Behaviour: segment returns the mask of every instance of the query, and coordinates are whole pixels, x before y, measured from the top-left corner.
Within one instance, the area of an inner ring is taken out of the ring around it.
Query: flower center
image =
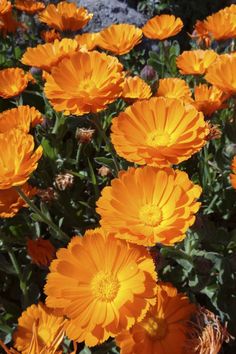
[[[45,326],[46,325],[42,325],[38,327],[37,334],[39,339],[43,342],[42,345],[44,344],[48,344],[47,345],[51,343],[54,337],[50,330],[51,329]]]
[[[155,339],[161,339],[166,335],[167,329],[167,324],[165,319],[160,318],[150,317],[146,322],[144,325],[145,330],[146,330],[151,337],[155,337]]]
[[[106,302],[110,302],[114,300],[119,290],[120,286],[118,279],[111,274],[103,271],[100,271],[92,280],[91,285],[94,296],[98,298],[100,300]]]
[[[162,133],[158,131],[154,131],[154,132],[149,133],[146,140],[147,144],[152,147],[167,146],[171,143],[171,139],[170,135],[166,132],[162,132]]]
[[[12,91],[14,92],[18,92],[19,89],[18,88],[16,84],[12,84],[11,87]]]
[[[158,206],[150,204],[147,204],[140,208],[139,216],[140,220],[146,225],[151,226],[158,226],[160,223],[162,219],[162,212]]]

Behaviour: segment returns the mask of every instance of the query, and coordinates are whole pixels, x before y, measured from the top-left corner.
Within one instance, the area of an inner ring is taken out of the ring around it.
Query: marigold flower
[[[191,96],[191,91],[185,80],[177,78],[165,78],[159,80],[159,84],[156,96],[161,96],[169,98],[174,98],[181,99],[187,102],[188,102],[192,101]]]
[[[231,174],[230,175],[230,180],[233,188],[236,189],[236,157],[235,155],[232,161],[231,168],[231,169],[233,173]]]
[[[174,36],[180,32],[183,27],[183,23],[181,19],[172,15],[162,14],[164,15],[158,15],[148,20],[146,24],[144,25],[142,29],[143,33],[147,38],[154,39],[163,40],[168,38]]]
[[[27,49],[22,58],[21,61],[23,64],[32,66],[37,67],[44,70],[49,71],[60,62],[63,58],[68,57],[77,50],[78,46],[78,42],[76,40],[64,38],[60,41],[56,39],[53,43],[47,43],[42,45],[40,44],[33,48],[27,48]]]
[[[11,12],[12,8],[11,2],[7,0],[1,0],[0,5],[0,15],[3,15],[9,12]]]
[[[82,33],[84,34],[76,35],[74,39],[78,42],[79,46],[84,47],[82,46],[86,47],[87,50],[93,50],[98,45],[98,41],[99,33]]]
[[[18,68],[10,68],[6,69],[0,70],[0,97],[5,98],[9,98],[14,97],[20,94],[27,86],[29,81],[30,81],[28,76],[22,69]]]
[[[157,303],[148,312],[145,318],[141,322],[136,324],[128,331],[123,331],[117,336],[116,341],[121,350],[120,354],[167,354],[166,347],[169,353],[180,354],[184,353],[184,345],[189,331],[188,322],[191,316],[195,311],[195,306],[189,303],[189,300],[185,294],[176,292],[178,291],[171,284],[165,283],[160,283],[157,287]]]
[[[53,259],[55,258],[56,254],[56,250],[52,243],[51,244],[50,240],[39,238],[34,240],[30,239],[27,242],[27,252],[31,259],[33,263],[39,266],[41,266],[48,267]]]
[[[46,31],[41,31],[40,35],[43,40],[47,43],[51,43],[55,41],[56,39],[61,40],[61,36],[59,32],[58,32],[54,29]]]
[[[214,112],[218,110],[227,107],[222,103],[227,99],[227,95],[221,90],[214,86],[209,86],[205,84],[200,84],[194,88],[194,96],[195,100],[193,103],[197,110],[202,111],[205,116],[211,116]]]
[[[143,318],[150,305],[155,303],[156,276],[152,259],[148,252],[144,247],[128,244],[127,242],[115,239],[112,234],[105,234],[101,228],[87,231],[84,237],[74,237],[66,248],[60,249],[57,253],[57,259],[51,263],[45,291],[47,297],[46,302],[49,307],[57,308],[61,310],[69,320],[66,332],[68,337],[79,342],[85,341],[86,345],[93,346],[104,341],[110,336],[114,336],[120,332],[122,328],[128,329],[139,319]]]
[[[168,166],[179,163],[188,159],[195,153],[199,151],[205,143],[205,138],[208,133],[208,130],[203,115],[196,110],[192,105],[185,105],[182,100],[160,97],[154,97],[149,100],[139,101],[130,106],[117,117],[112,120],[112,129],[111,140],[119,156],[123,157],[127,160],[143,165],[146,164],[159,167]]]
[[[135,77],[129,77],[125,78],[121,97],[124,99],[128,102],[132,102],[138,99],[138,100],[147,99],[151,97],[152,93],[150,86],[143,80],[139,77],[137,76],[133,76]]]
[[[30,175],[37,167],[37,161],[41,158],[42,152],[42,148],[40,145],[34,152],[34,139],[31,135],[23,133],[22,130],[16,129],[12,129],[0,135],[0,147],[1,145],[0,154],[0,189],[8,189],[14,186],[19,186],[25,183],[29,179]]]
[[[177,66],[180,70],[181,74],[190,74],[195,75],[204,74],[210,65],[215,61],[217,57],[217,53],[212,50],[194,50],[190,51],[185,51],[180,55],[176,58],[176,62]]]
[[[148,246],[153,246],[157,243],[161,243],[167,245],[171,245],[184,239],[186,230],[194,223],[195,219],[194,215],[198,210],[201,204],[195,201],[201,195],[201,187],[192,183],[185,172],[169,168],[159,169],[148,166],[140,168],[130,168],[126,171],[120,172],[118,178],[113,179],[110,186],[105,187],[100,198],[97,203],[97,211],[101,218],[101,224],[104,229],[116,233],[116,238],[125,239],[130,242]]]
[[[236,18],[235,14],[223,11],[218,12],[211,15],[206,18],[203,23],[205,28],[214,39],[220,41],[220,40],[224,40],[236,37]]]
[[[34,14],[38,12],[43,10],[45,7],[44,3],[33,0],[16,0],[14,5],[18,10],[23,11],[29,14]]]
[[[78,52],[71,55],[70,58],[66,58],[53,69],[51,75],[46,78],[45,93],[56,111],[64,111],[65,115],[73,114],[79,116],[87,113],[100,111],[104,109],[111,103],[121,95],[122,91],[123,75],[122,71],[123,67],[115,57],[108,56],[108,55],[94,51],[85,53]]]
[[[129,52],[141,41],[142,37],[142,30],[130,24],[114,24],[106,28],[101,31],[98,38],[98,45],[103,49],[108,50],[112,52],[117,55],[121,55],[125,54]]]
[[[42,11],[39,15],[39,20],[47,25],[60,31],[76,31],[84,27],[92,18],[94,14],[89,14],[85,8],[81,7],[77,7],[75,3],[71,3],[64,1],[60,1],[57,5],[51,4],[48,5],[45,10]]]

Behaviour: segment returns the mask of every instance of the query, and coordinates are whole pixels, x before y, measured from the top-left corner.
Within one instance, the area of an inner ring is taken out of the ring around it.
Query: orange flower
[[[18,320],[18,327],[13,336],[14,344],[15,348],[23,354],[34,353],[40,353],[51,354],[58,353],[57,350],[63,340],[64,334],[65,321],[63,317],[55,315],[52,310],[47,308],[46,306],[39,302],[37,305],[34,304],[29,307],[23,312]]]
[[[51,43],[55,41],[56,39],[61,40],[61,36],[59,32],[55,31],[55,29],[51,29],[53,30],[43,31],[41,31],[40,35],[43,40],[48,43]]]
[[[227,95],[221,90],[214,86],[209,87],[205,84],[200,85],[195,87],[194,92],[194,94],[195,100],[193,104],[196,108],[198,111],[202,111],[204,115],[209,116],[210,116],[216,111],[220,109],[222,109],[226,107],[227,106],[222,103],[227,99]]]
[[[194,215],[198,210],[201,204],[195,201],[201,195],[201,190],[200,186],[194,184],[188,179],[188,175],[184,172],[170,168],[160,169],[148,166],[140,168],[129,168],[128,171],[121,171],[118,177],[112,180],[111,185],[104,188],[101,196],[97,203],[97,211],[101,218],[101,224],[104,229],[116,233],[117,238],[128,240],[130,242],[150,246],[160,243],[167,245],[171,245],[184,239],[186,230],[194,223],[195,219]]]
[[[149,100],[135,103],[129,107],[117,117],[112,120],[112,129],[111,140],[119,156],[123,157],[127,160],[142,165],[146,164],[159,167],[168,166],[179,163],[188,159],[202,148],[206,143],[205,138],[209,132],[202,113],[200,113],[191,105],[185,105],[182,100],[160,97],[154,97]]]
[[[220,40],[224,40],[236,37],[236,15],[222,10],[218,12],[207,17],[204,21],[204,26],[205,28],[214,39],[220,41]]]
[[[19,106],[16,108],[10,109],[0,113],[0,133],[3,133],[10,130],[14,128],[17,128],[27,133],[29,132],[31,126],[34,127],[38,124],[42,123],[43,119],[42,115],[41,114],[35,107],[31,107],[27,105],[28,106]]]
[[[7,0],[1,0],[0,5],[0,15],[3,15],[9,12],[11,12],[12,8],[11,2]]]
[[[152,259],[145,247],[128,244],[124,241],[115,239],[113,235],[104,233],[102,229],[96,229],[87,231],[84,237],[74,237],[66,248],[60,249],[57,253],[57,259],[51,263],[45,291],[47,297],[46,302],[49,307],[60,309],[69,320],[66,333],[69,338],[80,342],[85,341],[86,345],[93,346],[104,341],[110,336],[118,334],[123,328],[128,329],[139,319],[143,318],[150,305],[155,303],[156,276]]]
[[[236,189],[236,157],[235,155],[232,161],[231,168],[231,169],[233,173],[231,174],[230,175],[230,180],[233,188]]]
[[[177,354],[181,354],[185,353],[184,348],[185,343],[187,340],[187,335],[189,331],[189,327],[188,322],[191,316],[196,310],[194,305],[189,303],[187,296],[182,293],[178,293],[176,288],[167,283],[160,283],[157,287],[157,300],[156,305],[153,306],[142,321],[136,324],[128,331],[124,331],[119,334],[116,339],[118,345],[121,349],[120,354],[164,354],[168,353]]]
[[[176,62],[177,66],[180,70],[181,74],[190,74],[195,75],[204,74],[210,65],[215,61],[217,57],[217,53],[212,50],[194,50],[190,51],[185,51],[180,55],[176,58]]]
[[[15,190],[14,188],[9,188],[11,189],[0,190],[0,217],[3,218],[10,218],[16,215],[21,208],[24,207],[28,207],[28,206]],[[34,196],[37,192],[37,190],[26,183],[26,184],[22,186],[22,189],[25,194],[30,198]]]
[[[27,86],[29,81],[30,81],[28,76],[22,69],[18,68],[10,68],[6,69],[0,70],[0,97],[5,98],[9,98],[17,96],[22,92],[24,91]]]
[[[161,96],[169,98],[174,98],[181,99],[187,102],[188,102],[192,101],[191,96],[191,91],[185,80],[177,78],[165,78],[159,80],[159,86],[157,91],[156,96]]]
[[[34,140],[32,135],[22,133],[22,130],[16,129],[12,129],[0,135],[0,189],[8,189],[14,186],[19,186],[25,183],[29,179],[30,175],[37,167],[37,163],[40,158],[42,154],[42,148],[40,145],[34,152]]]
[[[56,111],[64,111],[65,115],[73,114],[79,116],[87,113],[100,111],[104,109],[111,103],[121,95],[122,91],[123,76],[122,71],[123,67],[116,58],[94,51],[85,53],[78,52],[65,59],[52,69],[52,75],[46,77],[45,93]]]
[[[32,263],[33,263],[39,266],[48,267],[53,259],[55,258],[56,254],[56,250],[52,243],[49,240],[41,238],[40,238],[33,240],[29,239],[27,242],[27,252],[30,257],[31,257]]]
[[[137,45],[141,41],[142,35],[142,30],[138,28],[133,25],[127,24],[114,24],[102,30],[98,38],[98,43],[99,47],[112,52],[117,55],[122,55],[127,53]]]
[[[129,77],[125,78],[121,97],[130,102],[134,101],[138,99],[141,100],[150,98],[152,94],[150,86],[143,80],[139,77],[137,76],[133,76],[135,77]]]
[[[27,29],[27,27],[26,25],[22,23],[17,21],[11,10],[3,15],[0,15],[0,32],[2,32],[3,36],[5,36],[9,33],[14,33],[19,29]]]
[[[158,15],[154,17],[147,21],[147,23],[143,26],[142,30],[144,35],[148,38],[153,39],[164,40],[170,37],[174,36],[180,32],[183,27],[183,23],[181,19],[172,15],[168,15],[164,14],[162,15]]]
[[[32,48],[28,47],[21,60],[23,64],[32,66],[40,68],[47,71],[51,70],[53,66],[57,65],[63,58],[68,57],[77,50],[78,44],[76,40],[64,38],[60,41],[56,39],[53,43],[48,43],[41,45],[41,44],[36,47]]]
[[[207,49],[210,46],[211,42],[211,37],[208,31],[205,26],[203,21],[199,21],[198,19],[194,27],[194,31],[192,35],[190,35],[191,38],[196,39],[198,44],[202,44],[203,43]]]
[[[43,10],[45,7],[44,3],[33,0],[16,0],[15,2],[15,6],[18,10],[23,11],[29,14],[34,14],[38,12]]]
[[[75,3],[71,3],[64,1],[60,1],[57,5],[49,4],[44,11],[39,14],[39,20],[47,25],[60,31],[76,31],[84,27],[89,21],[93,16],[93,14],[89,14],[85,8],[81,7],[77,7]]]
[[[82,33],[84,34],[76,35],[74,39],[77,41],[80,47],[86,47],[87,50],[93,50],[98,45],[98,41],[99,33]]]

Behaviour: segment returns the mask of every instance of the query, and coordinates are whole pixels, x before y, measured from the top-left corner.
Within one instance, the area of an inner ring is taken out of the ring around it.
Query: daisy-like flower
[[[6,69],[0,70],[0,97],[5,98],[9,98],[17,96],[24,91],[27,86],[29,81],[30,81],[29,76],[22,69],[18,68],[10,68]]]
[[[142,30],[144,35],[148,38],[153,39],[164,40],[168,38],[176,35],[180,32],[183,27],[183,23],[181,19],[172,15],[162,14],[164,15],[158,15],[154,17],[147,21],[147,23],[143,26]]]
[[[0,15],[4,15],[9,12],[11,12],[12,8],[11,2],[7,0],[1,0],[0,5]]]
[[[212,50],[193,50],[191,51],[185,51],[180,55],[176,58],[176,62],[177,66],[180,70],[181,74],[187,74],[198,75],[205,74],[206,71],[211,64],[215,61],[218,56],[217,53]]]
[[[25,106],[19,106],[16,108],[11,109],[4,111],[0,114],[0,133],[3,133],[10,130],[14,128],[17,128],[23,131],[23,132],[28,133],[30,129],[30,127],[34,127],[38,124],[42,123],[43,119],[43,118],[41,114],[35,107],[31,107],[27,105]]]
[[[234,14],[222,10],[209,16],[204,21],[204,27],[214,39],[219,41],[221,40],[225,40],[236,37],[236,14]]]
[[[231,184],[234,189],[236,189],[236,157],[235,155],[232,161],[231,168],[231,169],[233,173],[231,175],[230,173],[230,178]]]
[[[112,52],[117,55],[121,55],[125,54],[129,52],[141,41],[142,37],[142,30],[130,24],[114,24],[106,28],[101,31],[98,38],[98,44],[101,48]]]
[[[194,215],[198,210],[201,204],[195,201],[201,195],[201,187],[192,183],[185,172],[169,168],[159,169],[148,166],[138,168],[129,168],[128,171],[121,171],[118,177],[112,180],[111,185],[104,188],[101,196],[97,203],[97,211],[101,218],[101,224],[104,229],[116,233],[116,238],[125,239],[130,242],[148,246],[153,246],[157,243],[161,243],[167,245],[171,245],[184,239],[187,229],[194,223],[195,219]]]
[[[191,91],[185,80],[177,78],[165,78],[159,80],[159,84],[156,96],[160,96],[170,98],[174,98],[181,99],[187,102],[188,102],[192,101],[191,96]]]
[[[124,328],[129,329],[137,320],[141,320],[151,305],[155,303],[156,276],[152,259],[145,247],[128,244],[126,241],[118,240],[111,234],[105,234],[101,228],[86,232],[84,237],[74,237],[66,248],[60,249],[57,253],[57,259],[52,261],[45,289],[47,306],[59,309],[69,320],[66,333],[69,338],[80,342],[85,341],[86,345],[93,346],[104,341],[110,336],[115,336]]]
[[[208,135],[208,130],[203,115],[196,110],[192,105],[186,104],[182,100],[160,97],[154,97],[149,100],[139,101],[130,106],[117,117],[112,120],[112,129],[111,139],[117,153],[129,161],[142,165],[146,164],[154,166],[169,166],[173,164],[177,164],[188,159],[202,148],[206,142],[204,138]]]
[[[125,78],[124,83],[123,89],[121,97],[128,102],[132,102],[138,99],[138,100],[147,99],[151,97],[152,93],[150,86],[143,80],[139,77],[137,76],[133,76],[135,77],[129,77]]]
[[[64,111],[65,115],[73,114],[79,116],[87,113],[100,111],[104,109],[111,103],[117,99],[122,94],[123,75],[122,71],[123,67],[115,57],[108,56],[107,54],[94,51],[85,53],[78,52],[71,55],[70,58],[66,58],[52,69],[51,75],[46,76],[45,93],[56,111]]]
[[[77,7],[75,3],[71,3],[64,1],[60,1],[57,5],[51,4],[48,5],[45,10],[42,11],[39,15],[39,20],[44,23],[45,23],[50,27],[54,28],[60,31],[76,31],[84,27],[92,18],[94,14],[89,14],[85,8],[81,7]]]
[[[56,254],[56,250],[52,243],[51,244],[50,240],[39,238],[34,240],[30,239],[27,242],[27,252],[31,259],[33,263],[39,266],[48,267],[53,259],[55,258]]]
[[[29,14],[34,14],[38,12],[43,10],[45,7],[44,3],[33,0],[16,0],[14,5],[18,10],[23,11]]]
[[[190,304],[189,300],[186,295],[182,293],[178,293],[177,289],[170,284],[166,283],[160,283],[157,287],[157,303],[148,312],[145,318],[141,322],[136,324],[128,331],[124,331],[117,336],[116,341],[121,350],[120,354],[167,354],[165,353],[181,354],[185,353],[184,348],[185,343],[187,340],[187,335],[189,331],[189,327],[188,323],[191,316],[196,312],[195,305]]]
[[[62,316],[58,316],[53,313],[53,310],[49,309],[44,305],[41,302],[36,305],[34,304],[29,307],[23,312],[18,320],[18,325],[17,329],[13,335],[14,347],[22,354],[35,353],[40,353],[53,354],[57,352],[59,354],[57,351],[64,337],[65,328],[65,320]]]
[[[197,110],[202,112],[206,116],[210,116],[217,110],[225,108],[227,106],[223,103],[227,98],[228,96],[221,90],[214,86],[209,86],[205,84],[200,84],[194,88],[194,96],[195,100],[193,103]]]
[[[28,206],[23,199],[22,199],[14,188],[9,188],[11,189],[0,190],[0,217],[3,218],[10,218],[15,216],[22,207],[26,207]],[[37,192],[37,190],[26,183],[26,184],[22,186],[22,189],[24,193],[25,194],[30,198],[34,196]]]
[[[68,57],[78,49],[79,45],[76,40],[64,38],[60,41],[56,39],[53,43],[46,43],[42,45],[40,44],[33,48],[28,47],[21,60],[22,64],[33,66],[47,71],[51,71],[52,67],[58,64],[63,58]]]
[[[49,43],[53,43],[57,38],[57,40],[61,40],[61,36],[59,32],[58,32],[54,29],[46,31],[41,31],[40,35],[41,37],[44,41],[44,42]]]
[[[0,135],[0,189],[8,189],[14,186],[19,186],[25,183],[29,179],[30,175],[37,167],[38,161],[41,157],[42,153],[42,148],[40,145],[34,152],[34,139],[31,135],[23,133],[22,130],[16,129],[12,129]]]

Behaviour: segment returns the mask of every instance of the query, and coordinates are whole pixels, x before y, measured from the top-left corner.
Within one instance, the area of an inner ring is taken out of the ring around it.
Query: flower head
[[[209,86],[205,84],[200,84],[194,88],[194,96],[195,100],[192,104],[196,107],[197,110],[202,112],[206,116],[210,116],[216,111],[220,109],[225,108],[225,105],[222,103],[227,99],[227,95],[221,90],[214,86]]]
[[[98,46],[98,43],[99,33],[94,33],[88,32],[90,33],[85,33],[77,35],[76,35],[74,39],[77,41],[80,47],[86,47],[87,50],[92,50],[96,48],[94,47]]]
[[[56,254],[56,250],[55,248],[49,240],[41,238],[39,238],[34,240],[30,239],[27,242],[27,252],[31,259],[33,263],[39,266],[48,267],[53,259],[54,259]]]
[[[14,5],[18,10],[23,11],[29,14],[34,14],[38,12],[43,10],[45,7],[44,3],[43,2],[39,2],[34,0],[16,0]]]
[[[177,78],[165,78],[159,80],[159,84],[156,96],[161,96],[169,98],[174,98],[181,99],[187,102],[193,101],[191,99],[191,91],[185,80]]]
[[[0,15],[0,33],[3,32],[1,33],[5,36],[9,33],[14,33],[19,29],[24,29],[28,27],[22,23],[18,21],[17,21],[15,17],[11,11],[8,11],[10,12],[6,12],[4,15]]]
[[[235,155],[232,161],[231,168],[231,169],[233,173],[231,174],[230,175],[230,180],[233,188],[236,189],[236,157]]]
[[[204,74],[211,64],[215,61],[217,57],[217,53],[212,50],[194,50],[190,51],[185,51],[180,55],[177,57],[176,62],[177,66],[180,70],[181,74],[190,74],[197,75]]]
[[[18,68],[10,68],[6,69],[0,70],[0,97],[5,98],[9,98],[14,97],[20,94],[27,86],[29,81],[30,81],[28,76],[22,69]]]
[[[224,40],[236,37],[236,13],[234,14],[222,10],[218,12],[207,17],[204,21],[204,27],[212,37],[216,40],[221,41],[219,40]]]
[[[147,23],[143,26],[142,30],[144,35],[148,38],[153,39],[163,40],[168,38],[174,36],[180,32],[183,27],[183,23],[181,19],[172,15],[168,15],[164,14],[162,15],[158,15],[154,17],[147,21]]]
[[[105,341],[108,337],[118,334],[122,328],[128,329],[139,319],[143,318],[150,305],[154,304],[156,280],[156,276],[152,259],[145,247],[128,244],[127,242],[115,239],[113,235],[104,233],[101,229],[87,231],[84,237],[74,237],[66,248],[60,249],[57,253],[57,259],[51,263],[45,291],[47,297],[46,302],[48,306],[60,309],[69,320],[66,333],[68,337],[79,342],[84,341],[89,347]]]
[[[44,42],[49,43],[53,43],[56,39],[61,40],[61,36],[59,32],[58,32],[54,29],[46,31],[41,31],[40,35],[41,37],[44,41]]]
[[[101,196],[97,203],[97,211],[101,218],[101,224],[104,229],[116,233],[117,238],[128,240],[130,242],[150,246],[160,243],[167,245],[171,245],[184,239],[186,230],[194,223],[195,219],[194,215],[198,210],[201,204],[195,201],[201,195],[201,188],[190,181],[186,173],[178,170],[174,170],[170,168],[160,169],[148,166],[140,168],[129,168],[128,171],[121,171],[118,177],[112,180],[111,185],[104,188]]]
[[[12,8],[11,2],[7,0],[1,0],[0,5],[0,16],[5,14],[11,12]]]
[[[199,20],[198,19],[194,27],[194,31],[192,35],[190,35],[191,38],[196,39],[198,44],[204,44],[207,49],[210,45],[211,41],[211,37],[209,33],[209,32],[205,26],[204,22]]]
[[[129,102],[131,102],[137,100],[147,99],[151,97],[152,94],[150,86],[143,80],[139,77],[137,76],[133,76],[135,77],[129,77],[125,78],[121,97]]]

